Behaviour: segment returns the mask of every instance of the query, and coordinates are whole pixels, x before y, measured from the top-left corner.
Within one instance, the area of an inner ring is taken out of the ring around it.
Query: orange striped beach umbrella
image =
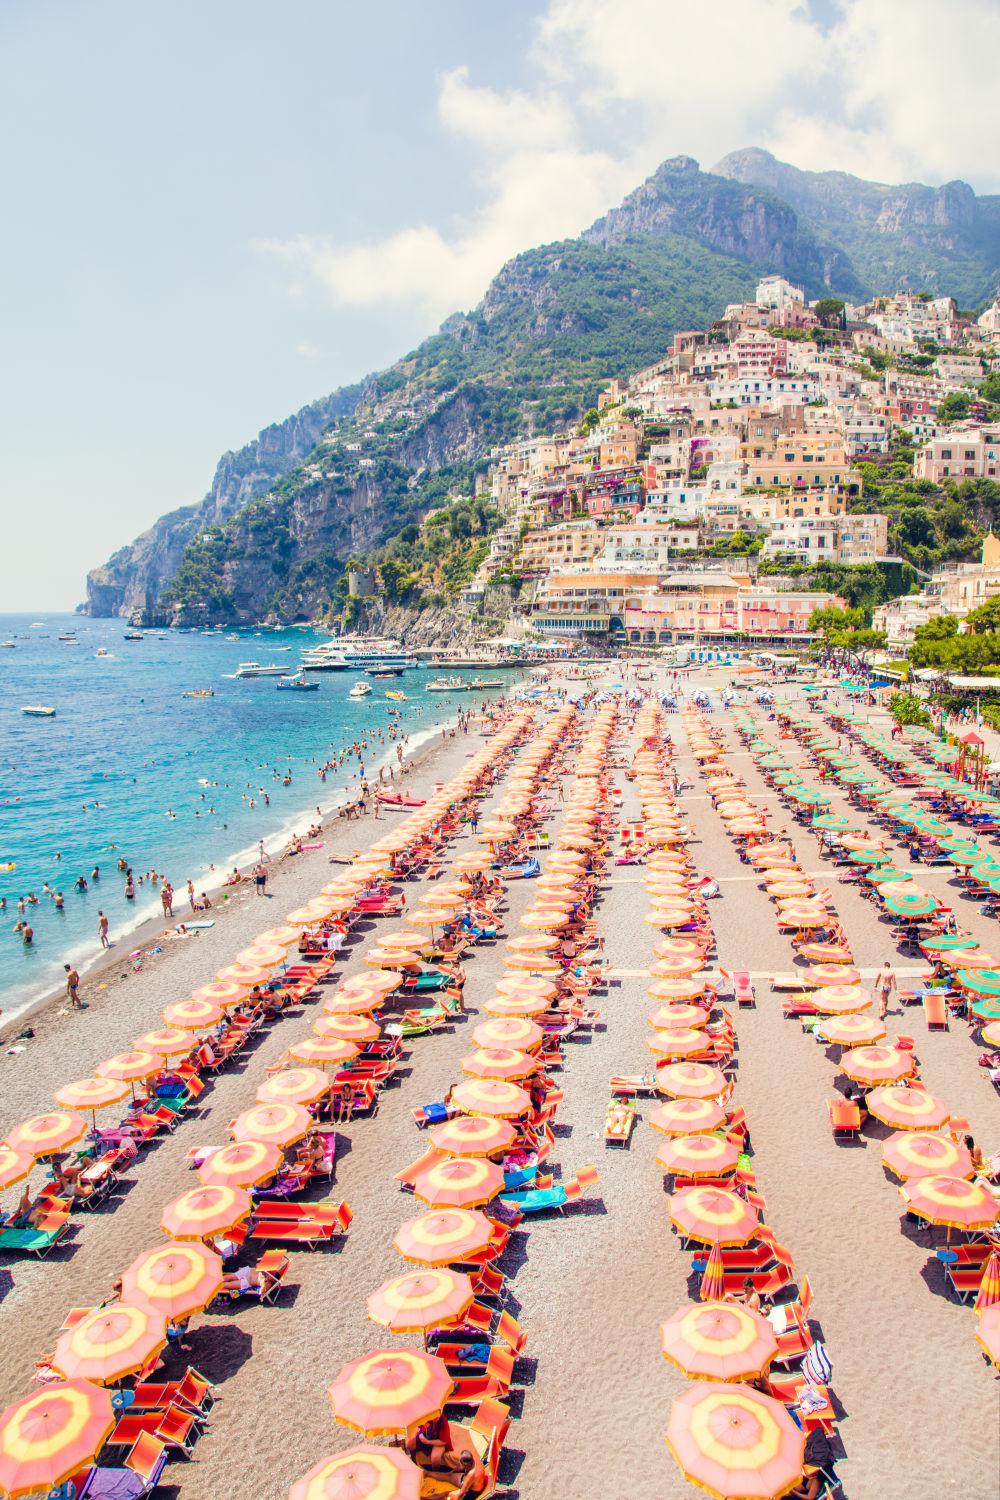
[[[659,958],[670,958],[679,957],[686,958],[701,957],[704,952],[704,946],[698,939],[690,937],[683,938],[667,938],[659,940],[653,947],[654,954]]]
[[[430,951],[432,944],[429,939],[414,931],[403,930],[387,934],[379,940],[380,949],[392,951],[413,952],[419,954],[425,954]]]
[[[817,987],[809,997],[818,1010],[835,1015],[846,1015],[863,1011],[872,1005],[872,993],[859,985],[837,984]]]
[[[384,1283],[366,1299],[368,1320],[383,1324],[395,1333],[427,1332],[431,1328],[447,1326],[460,1320],[471,1305],[474,1297],[472,1284],[468,1275],[450,1270],[429,1268],[394,1278]]]
[[[531,1102],[529,1094],[515,1083],[498,1080],[475,1079],[455,1087],[451,1094],[452,1101],[463,1113],[484,1115],[499,1118],[513,1118],[528,1111]]]
[[[690,1378],[726,1382],[738,1382],[755,1378],[765,1372],[778,1351],[777,1340],[768,1319],[739,1304],[727,1304],[719,1300],[692,1307],[683,1305],[661,1328],[663,1356]]]
[[[30,1154],[34,1157],[41,1157],[64,1150],[83,1136],[88,1128],[86,1120],[78,1114],[65,1111],[35,1116],[19,1124],[7,1134],[6,1143],[20,1154]]]
[[[856,1047],[841,1060],[840,1069],[847,1077],[867,1085],[895,1082],[908,1076],[914,1069],[914,1060],[912,1054],[893,1047],[873,1045]]]
[[[649,1113],[649,1125],[668,1135],[682,1136],[713,1132],[725,1123],[726,1117],[725,1112],[717,1102],[708,1098],[676,1098],[655,1106]]]
[[[263,1141],[284,1147],[303,1137],[314,1123],[312,1115],[303,1106],[290,1103],[259,1104],[239,1115],[230,1125],[230,1133],[236,1141]]]
[[[365,1014],[356,1015],[338,1015],[321,1017],[313,1023],[313,1031],[317,1036],[351,1042],[360,1047],[371,1041],[377,1040],[381,1033],[381,1028]]]
[[[480,1048],[461,1059],[462,1073],[475,1078],[513,1080],[524,1078],[539,1070],[540,1064],[538,1058],[514,1048],[504,1047]]]
[[[257,1102],[262,1104],[285,1103],[307,1105],[320,1099],[330,1092],[331,1080],[320,1068],[305,1066],[301,1067],[281,1069],[259,1086],[256,1093]]]
[[[868,1110],[884,1123],[901,1130],[935,1130],[946,1124],[950,1117],[950,1112],[946,1104],[921,1088],[909,1087],[898,1084],[890,1084],[872,1090],[866,1101]]]
[[[368,1436],[408,1434],[441,1411],[453,1387],[453,1382],[443,1361],[421,1351],[405,1349],[378,1351],[345,1365],[328,1391],[336,1421]]]
[[[744,1386],[699,1383],[672,1403],[666,1441],[686,1479],[717,1497],[764,1500],[785,1495],[801,1478],[805,1461],[805,1436],[782,1403]]]
[[[989,1191],[978,1183],[952,1176],[936,1174],[925,1176],[904,1182],[898,1190],[906,1202],[909,1211],[930,1223],[965,1230],[970,1232],[987,1230],[994,1225],[1000,1212],[1000,1207]]]
[[[236,954],[236,961],[251,967],[255,966],[266,967],[272,969],[285,962],[287,956],[283,946],[263,944],[258,938],[253,945],[241,951]]]
[[[480,1024],[473,1029],[472,1038],[477,1046],[486,1048],[501,1047],[517,1048],[522,1051],[532,1051],[538,1048],[544,1039],[544,1033],[541,1027],[524,1016],[509,1016],[496,1018]]]
[[[56,1103],[65,1108],[79,1110],[86,1109],[92,1112],[120,1103],[129,1093],[128,1085],[111,1078],[95,1077],[77,1081],[57,1090],[54,1096]]]
[[[665,1065],[657,1071],[657,1085],[660,1091],[676,1098],[716,1099],[725,1091],[727,1084],[725,1076],[720,1069],[708,1064],[696,1062],[684,1062]]]
[[[505,994],[501,993],[484,1002],[482,1009],[489,1015],[499,1017],[529,1017],[542,1014],[548,1010],[550,1002],[546,999],[533,998],[529,995]]]
[[[275,1175],[283,1161],[283,1151],[272,1143],[256,1141],[234,1143],[215,1150],[197,1167],[197,1175],[205,1186],[219,1185],[249,1188],[266,1181]]]
[[[324,1013],[334,1016],[347,1016],[360,1015],[364,1016],[381,1005],[386,991],[371,987],[348,989],[342,986],[339,990],[327,997],[322,1004]],[[403,977],[397,974],[398,980]]]
[[[282,925],[267,930],[257,935],[254,942],[265,947],[279,947],[287,949],[297,943],[300,937],[300,931],[297,927]]]
[[[504,1186],[503,1170],[487,1159],[461,1157],[440,1161],[420,1174],[415,1180],[413,1189],[415,1196],[436,1208],[476,1207],[491,1200]]]
[[[844,986],[858,986],[862,977],[857,969],[849,966],[836,964],[818,964],[806,969],[801,976],[804,982],[817,987]]]
[[[443,1122],[429,1130],[428,1135],[432,1146],[437,1150],[452,1156],[491,1156],[501,1151],[510,1149],[516,1139],[516,1131],[508,1121],[475,1115],[467,1115]]]
[[[902,1131],[890,1136],[883,1142],[882,1153],[884,1165],[900,1179],[909,1180],[928,1176],[945,1175],[957,1178],[971,1178],[975,1171],[969,1151],[946,1135],[925,1131]]]
[[[503,976],[496,984],[496,989],[499,995],[539,998],[549,1001],[557,992],[558,986],[550,979],[540,974],[518,975]]]
[[[667,1058],[687,1058],[695,1056],[708,1050],[711,1045],[710,1038],[702,1031],[687,1026],[657,1030],[646,1038],[646,1047],[657,1056]]]
[[[231,1186],[213,1185],[189,1190],[165,1206],[161,1214],[160,1225],[164,1232],[176,1239],[204,1239],[231,1229],[250,1216],[253,1206],[249,1192]]]
[[[105,1060],[97,1065],[95,1072],[99,1078],[130,1082],[142,1080],[159,1073],[163,1067],[163,1059],[154,1053],[141,1050],[134,1050]]]
[[[705,1026],[708,1018],[707,1012],[703,1008],[693,1004],[671,1003],[659,1007],[647,1015],[647,1022],[656,1030],[673,1030],[679,1028],[699,1028]]]
[[[217,980],[193,990],[191,997],[192,1001],[226,1008],[236,1005],[246,998],[251,986],[229,980],[223,981]]]
[[[688,958],[677,956],[657,959],[649,967],[648,973],[656,979],[671,979],[686,978],[695,974],[705,966],[704,955],[699,955]]]
[[[667,1171],[677,1176],[689,1178],[723,1176],[732,1172],[737,1164],[739,1153],[735,1145],[722,1137],[712,1134],[692,1134],[668,1138],[660,1147],[655,1160]]]
[[[222,1257],[202,1244],[169,1241],[141,1254],[122,1275],[122,1298],[150,1308],[169,1320],[181,1319],[206,1307],[221,1289],[223,1273]]]
[[[658,979],[647,989],[647,995],[654,999],[670,1002],[680,1002],[694,1000],[703,996],[708,985],[708,978],[681,977]]]
[[[392,969],[398,966],[403,968],[416,966],[420,960],[420,953],[410,950],[385,948],[378,946],[367,951],[363,956],[363,962],[370,967],[377,968]]]
[[[982,1313],[987,1309],[1000,1303],[1000,1255],[997,1250],[993,1249],[986,1264],[975,1302],[976,1311]]]
[[[558,945],[559,941],[557,937],[544,933],[529,935],[520,935],[508,940],[506,946],[511,951],[521,953],[549,953]]]
[[[669,1213],[671,1221],[687,1238],[709,1243],[717,1242],[721,1245],[740,1245],[746,1243],[755,1236],[759,1222],[757,1211],[735,1193],[707,1186],[684,1187],[670,1196]]]
[[[118,1420],[110,1393],[85,1380],[75,1380],[51,1384],[8,1407],[0,1416],[0,1489],[10,1500],[38,1491],[47,1493],[91,1462]]]
[[[703,1270],[699,1288],[699,1298],[702,1302],[721,1301],[725,1293],[725,1263],[721,1246],[717,1243],[713,1243]]]
[[[122,1301],[96,1310],[60,1336],[51,1360],[52,1366],[69,1379],[86,1379],[102,1385],[113,1383],[135,1372],[166,1345],[166,1321],[163,1315],[148,1308]]]
[[[982,1311],[975,1337],[994,1366],[1000,1367],[1000,1304],[993,1304]]]
[[[886,1028],[882,1022],[873,1017],[860,1014],[846,1014],[832,1017],[823,1021],[819,1029],[825,1040],[846,1047],[869,1045],[882,1041],[886,1034]]]
[[[287,1500],[419,1500],[424,1473],[404,1452],[367,1445],[359,1445],[347,1451],[323,1458],[291,1486]]]
[[[494,1222],[477,1209],[454,1208],[426,1212],[401,1224],[393,1243],[398,1252],[405,1260],[429,1266],[437,1266],[463,1262],[486,1251],[492,1243],[495,1231]]]
[[[551,979],[560,976],[563,971],[559,961],[536,954],[521,954],[514,952],[505,952],[502,956],[502,961],[507,968],[528,971],[533,975]]]
[[[339,1068],[346,1062],[358,1056],[360,1049],[353,1043],[333,1038],[308,1037],[289,1045],[287,1056],[295,1060],[312,1065],[316,1068]]]
[[[216,979],[223,982],[229,981],[248,989],[255,985],[265,983],[270,977],[272,967],[258,964],[250,965],[243,965],[234,963],[217,972]]]
[[[149,1032],[136,1039],[134,1045],[136,1049],[151,1052],[163,1057],[176,1056],[192,1050],[192,1037],[190,1032],[181,1028],[167,1028]]]
[[[192,999],[167,1006],[161,1014],[167,1027],[191,1030],[207,1029],[217,1024],[222,1018],[223,1012],[221,1006],[205,1001],[197,1001]]]
[[[33,1157],[28,1151],[18,1151],[5,1142],[0,1144],[0,1190],[9,1187],[29,1176],[33,1163]]]

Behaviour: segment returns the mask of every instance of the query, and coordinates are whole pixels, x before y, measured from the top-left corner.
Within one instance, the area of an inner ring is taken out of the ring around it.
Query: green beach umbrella
[[[877,865],[884,856],[884,852],[879,850],[870,851],[861,850],[852,852],[849,856],[849,860],[855,863],[873,866]]]
[[[989,860],[971,864],[969,874],[975,878],[986,881],[1000,877],[1000,864]]]
[[[813,819],[811,827],[828,831],[845,832],[856,830],[861,825],[856,821],[852,821],[840,815],[822,814]]]
[[[1000,997],[1000,971],[987,969],[978,971],[963,969],[956,973],[955,978],[957,983],[974,994],[989,997]]]
[[[893,884],[903,881],[910,881],[911,875],[909,871],[890,865],[885,865],[865,871],[864,878],[877,887],[883,883],[888,884]]]
[[[939,903],[931,896],[916,892],[909,896],[905,891],[894,892],[890,889],[884,896],[884,907],[890,914],[901,917],[919,917],[932,915],[938,909]]]

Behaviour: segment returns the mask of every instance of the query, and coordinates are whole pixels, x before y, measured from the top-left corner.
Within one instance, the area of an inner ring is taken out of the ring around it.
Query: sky
[[[6,145],[0,176],[6,223],[0,242],[0,504],[6,548],[3,608],[30,611],[73,607],[85,597],[85,574],[166,512],[202,498],[220,455],[311,400],[399,358],[453,311],[473,307],[502,263],[518,250],[580,232],[671,156],[690,154],[708,169],[726,152],[755,144],[804,169],[838,168],[887,182],[967,180],[978,192],[1000,192],[1000,90],[941,75],[941,108],[932,107],[944,24],[937,0],[909,0],[902,25],[897,0],[617,0],[513,0],[499,8],[451,0],[383,0],[375,8],[331,0],[170,0],[5,0],[0,10],[0,130]],[[994,0],[951,0],[946,29],[951,56],[1000,56],[1000,9]]]

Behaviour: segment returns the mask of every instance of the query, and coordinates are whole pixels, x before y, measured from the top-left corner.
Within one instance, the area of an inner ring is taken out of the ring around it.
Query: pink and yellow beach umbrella
[[[134,1045],[136,1049],[151,1052],[163,1057],[177,1056],[190,1051],[193,1046],[191,1032],[181,1028],[168,1028],[149,1032],[136,1039]]]
[[[497,1017],[475,1027],[472,1033],[472,1039],[477,1046],[485,1048],[504,1047],[515,1048],[525,1052],[537,1049],[544,1040],[544,1032],[539,1026],[524,1016]]]
[[[379,1350],[344,1366],[328,1392],[336,1420],[368,1436],[408,1434],[441,1411],[454,1385],[443,1360],[414,1349]]]
[[[531,1106],[530,1094],[515,1083],[499,1080],[475,1079],[454,1088],[451,1093],[452,1102],[464,1113],[484,1115],[497,1118],[513,1118],[525,1113]]]
[[[970,1178],[975,1174],[970,1152],[946,1135],[925,1131],[902,1131],[890,1136],[883,1142],[882,1153],[884,1165],[903,1181],[927,1176],[946,1175],[951,1177]]]
[[[230,1133],[236,1141],[262,1141],[285,1147],[302,1138],[314,1123],[312,1115],[303,1106],[290,1103],[259,1104],[237,1116],[230,1126]]]
[[[647,1021],[656,1031],[696,1028],[705,1027],[708,1017],[706,1010],[696,1005],[681,1002],[662,1005],[647,1015]]]
[[[712,1040],[702,1031],[688,1026],[656,1030],[646,1038],[646,1047],[658,1057],[680,1059],[694,1057],[709,1050]]]
[[[345,1452],[325,1457],[292,1484],[287,1500],[419,1500],[425,1473],[402,1451],[366,1445],[359,1445]]]
[[[914,1060],[912,1054],[892,1047],[873,1045],[854,1048],[841,1060],[840,1069],[847,1077],[867,1085],[895,1082],[908,1076],[914,1069]]]
[[[745,1244],[756,1235],[759,1222],[757,1211],[735,1193],[713,1187],[696,1186],[683,1188],[671,1195],[669,1205],[670,1220],[687,1238],[707,1243],[716,1242],[723,1246]]]
[[[656,1160],[665,1170],[679,1177],[691,1178],[725,1176],[735,1170],[739,1154],[737,1147],[719,1135],[698,1133],[669,1137],[658,1149]]]
[[[332,1038],[308,1037],[290,1045],[287,1054],[289,1058],[311,1065],[316,1068],[336,1069],[359,1055],[359,1048],[354,1043]]]
[[[276,1174],[283,1161],[283,1151],[272,1143],[256,1141],[234,1143],[213,1151],[196,1170],[202,1183],[207,1186],[223,1185],[247,1189],[265,1182]]]
[[[163,1069],[163,1058],[151,1052],[135,1050],[105,1060],[97,1065],[95,1072],[99,1078],[118,1081],[131,1082],[142,1080],[158,1074]]]
[[[743,1385],[717,1384],[706,1385],[700,1382],[673,1402],[666,1437],[667,1443],[686,1479],[716,1497],[765,1500],[786,1495],[801,1478],[804,1466],[805,1435],[790,1416],[784,1404]]]
[[[83,1136],[88,1128],[86,1120],[78,1114],[65,1111],[39,1115],[22,1122],[7,1133],[6,1144],[19,1154],[30,1154],[33,1158],[49,1155],[64,1150]]]
[[[5,1409],[0,1416],[0,1491],[10,1499],[38,1492],[47,1493],[91,1463],[118,1420],[110,1393],[83,1379],[50,1384]]]
[[[89,1110],[94,1114],[96,1110],[106,1108],[120,1103],[130,1093],[127,1084],[110,1078],[100,1078],[94,1077],[69,1084],[56,1091],[54,1097],[57,1104],[65,1108],[77,1110]]]
[[[222,1288],[223,1266],[221,1255],[196,1242],[169,1241],[141,1254],[122,1275],[122,1298],[146,1306],[170,1320],[182,1319],[206,1307]]]
[[[504,1174],[502,1169],[486,1158],[449,1158],[431,1166],[416,1178],[413,1189],[416,1196],[435,1208],[474,1208],[489,1201],[504,1187]]]
[[[428,1266],[438,1266],[467,1261],[486,1252],[492,1243],[496,1229],[492,1220],[477,1209],[452,1208],[426,1212],[401,1224],[393,1243],[396,1249],[405,1260]]]
[[[527,1077],[537,1071],[540,1065],[537,1057],[513,1048],[503,1047],[480,1048],[461,1059],[462,1072],[473,1078],[514,1080]]]
[[[511,1148],[517,1138],[515,1129],[508,1121],[476,1115],[467,1115],[443,1122],[429,1130],[429,1140],[434,1149],[452,1156],[491,1156]]]
[[[219,1023],[223,1014],[221,1006],[204,1001],[192,999],[167,1006],[162,1013],[163,1020],[168,1027],[189,1030],[207,1029]]]
[[[696,1062],[680,1062],[660,1067],[657,1072],[657,1087],[661,1092],[676,1098],[717,1099],[726,1091],[727,1081],[721,1070],[709,1064]]]
[[[719,1301],[706,1301],[700,1306],[682,1306],[661,1328],[663,1356],[692,1379],[736,1382],[751,1380],[765,1373],[778,1351],[777,1339],[767,1318],[741,1305]]]
[[[265,983],[270,977],[272,967],[258,964],[250,965],[243,965],[234,963],[217,972],[216,979],[223,982],[230,981],[248,989],[256,985]]]
[[[974,1232],[990,1229],[995,1224],[1000,1211],[1000,1207],[989,1191],[977,1183],[946,1175],[930,1175],[904,1182],[899,1189],[910,1211],[927,1222]]]
[[[313,1023],[313,1030],[316,1035],[326,1038],[332,1038],[353,1043],[359,1047],[378,1039],[381,1034],[381,1028],[365,1014],[357,1015],[338,1015],[321,1017]]]
[[[251,1215],[254,1206],[249,1193],[242,1189],[226,1185],[212,1185],[191,1189],[164,1206],[159,1225],[168,1235],[179,1240],[203,1240],[233,1228]]]
[[[873,1090],[867,1097],[867,1109],[884,1123],[896,1128],[906,1130],[935,1130],[946,1124],[951,1114],[945,1103],[922,1089],[890,1084]]]
[[[317,1101],[329,1093],[331,1086],[329,1075],[316,1067],[304,1066],[279,1070],[257,1088],[256,1098],[258,1103],[269,1104],[274,1103],[308,1105]]]
[[[726,1123],[726,1114],[717,1102],[708,1098],[676,1098],[657,1105],[650,1111],[649,1120],[650,1126],[668,1135],[683,1136],[714,1132]]]
[[[112,1384],[136,1372],[166,1345],[166,1321],[163,1315],[146,1307],[121,1301],[93,1311],[60,1337],[50,1361],[52,1366],[69,1379],[86,1379],[101,1385]]]
[[[225,1008],[238,1004],[245,999],[251,986],[247,984],[242,984],[229,980],[223,981],[217,980],[193,990],[191,997],[192,1001]]]
[[[368,1320],[383,1324],[393,1333],[425,1333],[432,1328],[448,1326],[460,1321],[475,1299],[469,1275],[446,1269],[427,1268],[418,1272],[411,1272],[383,1283],[367,1300]]]
[[[864,1046],[878,1043],[886,1036],[885,1024],[875,1018],[861,1014],[848,1014],[833,1017],[822,1022],[820,1029],[823,1038],[829,1042],[846,1047]]]
[[[28,1177],[32,1168],[34,1159],[28,1151],[18,1151],[4,1141],[0,1146],[0,1190],[7,1188]]]

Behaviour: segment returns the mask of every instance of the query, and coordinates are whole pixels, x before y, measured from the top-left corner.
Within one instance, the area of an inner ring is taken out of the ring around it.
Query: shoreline
[[[130,971],[120,976],[123,980],[141,971],[141,965],[150,953],[168,951],[159,944],[188,940],[164,937],[168,930],[189,925],[184,914],[178,911],[174,918],[165,918],[158,913],[139,919],[116,938],[109,949],[96,948],[91,957],[76,964],[80,979],[79,994],[84,1000],[109,969],[124,962]],[[346,805],[343,794],[322,813],[323,848],[292,854],[285,851],[268,857],[269,881],[271,871],[287,873],[291,865],[299,875],[308,870],[324,871],[331,861],[325,851],[335,835],[355,825],[355,820],[339,820],[339,809]],[[36,996],[17,1008],[0,1012],[0,1045],[9,1046],[16,1038],[17,1032],[32,1024],[32,1019],[68,998],[64,986]],[[250,888],[246,878],[238,887],[225,886],[226,870],[220,870],[204,889],[214,898],[210,912],[189,912],[191,923],[210,919],[214,926],[206,932],[196,928],[191,936],[202,937],[220,925],[220,918],[237,910],[237,900],[226,897],[216,904],[215,895],[231,890],[245,896]],[[436,752],[448,746],[450,733],[457,727],[457,717],[441,722],[444,739],[436,735],[417,747],[409,758],[413,768],[404,780],[408,788],[414,785],[419,796],[421,788],[412,781],[422,773]],[[288,839],[305,832],[300,833],[291,819],[276,837]],[[389,822],[390,813],[376,820],[373,809],[356,822]],[[375,775],[368,783],[375,790],[379,765],[389,765],[388,756],[374,766]],[[187,900],[186,892],[177,891],[174,896]],[[238,855],[229,856],[238,865]],[[318,884],[326,883],[327,875]]]

